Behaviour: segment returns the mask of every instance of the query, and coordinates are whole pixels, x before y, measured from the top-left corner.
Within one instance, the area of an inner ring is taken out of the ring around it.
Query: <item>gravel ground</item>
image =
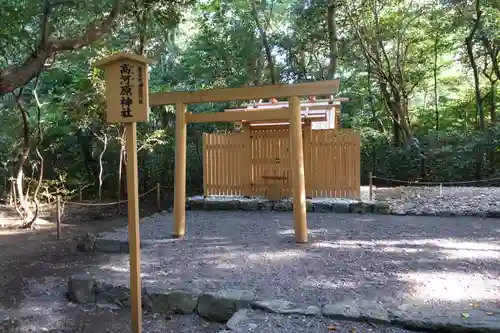
[[[143,283],[172,285],[182,282],[190,282],[205,290],[228,288],[256,290],[260,299],[281,298],[301,304],[319,305],[348,298],[377,302],[389,308],[408,304],[418,311],[436,314],[477,308],[500,315],[500,241],[500,220],[467,217],[453,218],[308,213],[310,240],[308,245],[297,245],[293,240],[292,214],[273,212],[226,212],[188,211],[187,216],[188,240],[173,240],[168,237],[173,229],[171,215],[154,219],[149,218],[141,223],[141,236],[144,242],[151,242],[142,251]],[[110,263],[89,269],[98,277],[128,284],[128,254],[109,255]],[[104,236],[110,238],[127,239],[126,228]]]
[[[406,212],[410,211],[419,212],[426,212],[430,213],[438,211],[448,211],[456,213],[469,214],[473,212],[477,212],[500,211],[500,188],[494,187],[423,187],[410,186],[408,187],[374,188],[374,199],[378,201],[387,201],[393,210],[399,212]],[[366,200],[369,198],[368,192],[368,188],[362,186],[362,198]]]

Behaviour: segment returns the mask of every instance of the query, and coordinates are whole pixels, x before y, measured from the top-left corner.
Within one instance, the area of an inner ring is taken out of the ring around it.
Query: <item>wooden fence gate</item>
[[[204,176],[204,195],[208,196],[219,195],[265,196],[270,187],[280,186],[282,196],[291,196],[292,186],[289,144],[289,132],[287,127],[254,129],[246,132],[204,134],[203,138],[204,154],[203,168]],[[357,132],[345,129],[341,130],[336,129],[316,130],[304,127],[304,164],[306,191],[307,197],[341,197],[359,199],[360,195],[360,138]]]

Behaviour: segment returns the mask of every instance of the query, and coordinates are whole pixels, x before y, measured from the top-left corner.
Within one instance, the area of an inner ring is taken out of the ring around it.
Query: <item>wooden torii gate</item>
[[[176,137],[174,188],[174,237],[184,237],[186,232],[185,213],[186,191],[187,123],[218,122],[255,121],[285,121],[290,123],[290,144],[292,179],[294,226],[296,243],[308,243],[308,236],[306,214],[306,202],[304,172],[304,163],[301,118],[301,106],[299,97],[322,96],[329,96],[338,92],[339,80],[324,81],[283,85],[272,85],[238,88],[217,89],[189,92],[164,92],[149,94],[149,102],[151,106],[176,104],[176,124],[175,139]],[[288,98],[288,108],[279,107],[256,111],[241,111],[204,113],[197,114],[187,113],[187,104],[267,99],[271,98]]]

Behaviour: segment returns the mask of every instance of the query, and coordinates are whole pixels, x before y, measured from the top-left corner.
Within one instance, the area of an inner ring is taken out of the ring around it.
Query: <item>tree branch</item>
[[[46,61],[57,53],[62,51],[78,49],[88,45],[102,38],[111,28],[113,23],[121,11],[123,0],[114,0],[112,9],[108,16],[101,22],[92,22],[81,36],[75,38],[61,39],[52,39],[49,37],[45,38],[45,34],[48,28],[48,15],[44,15],[48,7],[45,7],[45,11],[42,20],[43,31],[41,33],[44,35],[35,51],[29,56],[25,60],[21,65],[0,69],[0,97],[8,93],[12,92],[16,89],[25,85],[38,75],[44,68]]]
[[[44,9],[42,15],[41,25],[40,30],[40,39],[39,43],[40,45],[44,45],[47,41],[49,37],[50,34],[49,21],[51,9],[50,1],[48,0],[44,0]]]

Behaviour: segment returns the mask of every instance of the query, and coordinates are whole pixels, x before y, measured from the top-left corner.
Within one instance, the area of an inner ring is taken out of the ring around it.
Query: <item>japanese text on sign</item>
[[[131,107],[133,102],[131,97],[132,95],[131,81],[132,79],[132,70],[128,64],[122,64],[120,67],[120,91],[121,101],[120,99],[121,107],[121,114],[122,118],[127,118],[132,117],[131,111]]]
[[[143,91],[144,84],[143,81],[143,77],[142,66],[138,66],[138,100],[139,104],[143,104],[144,100]]]

